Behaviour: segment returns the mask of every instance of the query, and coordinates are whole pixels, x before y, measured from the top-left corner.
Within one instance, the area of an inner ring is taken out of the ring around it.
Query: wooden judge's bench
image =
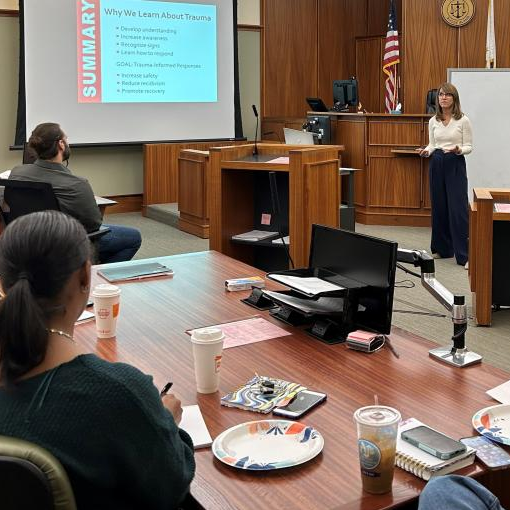
[[[420,158],[415,149],[428,144],[428,124],[430,114],[404,114],[394,115],[388,114],[326,113],[308,112],[314,116],[329,116],[331,123],[331,144],[346,146],[342,156],[342,166],[360,169],[355,175],[355,193],[356,221],[364,224],[387,225],[430,226],[430,203],[428,177],[428,159]],[[283,140],[283,128],[301,129],[306,118],[264,118],[262,122],[262,136],[269,140]]]

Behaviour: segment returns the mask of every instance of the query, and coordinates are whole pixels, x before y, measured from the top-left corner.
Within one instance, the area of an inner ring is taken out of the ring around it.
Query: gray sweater
[[[100,226],[102,222],[101,214],[96,202],[94,194],[90,185],[86,179],[73,175],[69,169],[60,163],[54,163],[49,161],[38,159],[33,163],[17,166],[12,170],[9,178],[22,181],[41,182],[51,183],[62,211],[79,220],[88,232],[96,231]]]

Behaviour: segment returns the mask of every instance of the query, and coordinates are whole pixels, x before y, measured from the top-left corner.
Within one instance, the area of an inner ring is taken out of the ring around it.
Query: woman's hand
[[[180,400],[172,394],[167,394],[162,397],[162,402],[165,408],[172,414],[177,425],[180,423],[182,416],[182,412],[183,412]]]
[[[416,149],[421,157],[429,157],[429,151],[425,148],[420,148]]]
[[[443,152],[446,153],[453,153],[457,155],[461,155],[462,154],[462,150],[461,149],[458,145],[451,149],[443,149]]]

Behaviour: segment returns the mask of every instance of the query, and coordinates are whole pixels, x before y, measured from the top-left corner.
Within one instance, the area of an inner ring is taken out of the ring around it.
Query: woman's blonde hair
[[[441,121],[444,120],[444,114],[439,102],[439,94],[441,91],[447,94],[451,94],[453,98],[452,116],[455,120],[459,120],[464,114],[461,110],[459,95],[457,88],[451,83],[446,82],[439,85],[438,92],[436,98],[436,119]]]

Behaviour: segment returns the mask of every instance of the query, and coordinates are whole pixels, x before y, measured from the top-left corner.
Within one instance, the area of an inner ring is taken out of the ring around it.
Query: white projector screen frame
[[[207,99],[201,102],[124,102],[78,103],[77,18],[82,1],[84,6],[95,0],[24,0],[25,76],[26,122],[27,138],[38,123],[52,121],[60,124],[68,136],[71,144],[109,144],[159,141],[233,139],[235,135],[235,110],[233,1],[229,0],[189,0],[178,2],[167,0],[122,0],[120,4],[133,6],[133,11],[143,10],[154,11],[165,3],[179,7],[193,4],[216,5],[216,58],[217,100]],[[142,20],[149,27],[163,20]],[[176,21],[170,20],[167,26],[175,26]],[[133,22],[127,19],[125,23]]]
[[[473,151],[466,158],[468,181],[469,200],[473,200],[473,188],[510,188],[510,166],[508,162],[507,151],[510,133],[510,69],[501,69],[462,68],[458,69],[448,69],[448,81],[455,85],[459,92],[462,111],[467,115],[471,122],[473,131]]]

